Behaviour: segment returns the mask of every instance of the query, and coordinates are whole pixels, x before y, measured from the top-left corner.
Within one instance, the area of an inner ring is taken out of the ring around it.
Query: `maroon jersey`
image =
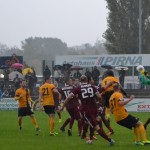
[[[81,85],[75,88],[72,92],[74,95],[78,95],[79,98],[81,102],[81,106],[83,107],[80,107],[86,111],[87,110],[88,112],[90,108],[90,111],[92,108],[92,110],[96,109],[95,93],[98,92],[96,88],[90,84],[82,83]]]
[[[72,91],[74,88],[75,87],[67,85],[64,87],[59,91],[62,95],[63,99],[66,99],[67,96],[68,98],[68,96]],[[73,98],[67,103],[66,108],[67,109],[69,109],[74,108],[78,106],[78,101],[74,98]]]

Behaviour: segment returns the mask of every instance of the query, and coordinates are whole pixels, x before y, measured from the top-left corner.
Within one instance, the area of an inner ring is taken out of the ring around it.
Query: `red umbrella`
[[[84,69],[79,66],[74,66],[70,68],[71,71],[76,70],[82,70]]]
[[[11,65],[11,67],[16,69],[23,68],[23,65],[20,63],[15,63]]]

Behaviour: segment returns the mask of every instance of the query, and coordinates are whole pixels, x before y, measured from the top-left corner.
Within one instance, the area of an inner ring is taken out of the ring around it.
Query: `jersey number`
[[[64,92],[66,97],[68,97],[68,95],[72,92],[69,90],[65,91]]]
[[[94,95],[93,88],[83,88],[82,90],[81,88],[82,94],[82,96],[83,98],[94,97]]]
[[[114,98],[112,99],[110,99],[110,108],[113,109],[116,107],[116,99]]]
[[[49,95],[48,91],[48,87],[46,88],[41,89],[43,90],[43,96]]]

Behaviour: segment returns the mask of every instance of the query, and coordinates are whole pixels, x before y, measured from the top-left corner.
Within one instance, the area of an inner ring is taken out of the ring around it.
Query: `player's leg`
[[[69,124],[68,135],[71,136],[72,136],[72,129],[74,122],[74,118],[71,117]]]
[[[30,116],[32,123],[36,129],[39,128],[38,125],[37,121],[34,115],[32,113]]]
[[[61,127],[60,130],[64,132],[65,131],[65,127],[69,124],[70,120],[70,118],[67,118],[66,120]]]
[[[138,121],[136,124],[136,128],[137,128],[139,133],[141,136],[142,140],[144,144],[150,144],[150,141],[148,140],[147,139],[146,131],[144,127],[142,122]]]
[[[78,121],[78,135],[81,136],[82,128],[82,120],[80,119],[76,120]]]
[[[22,118],[24,117],[20,116],[18,118],[18,123],[20,131],[22,128]]]
[[[150,118],[148,118],[144,125],[145,130],[150,122]]]

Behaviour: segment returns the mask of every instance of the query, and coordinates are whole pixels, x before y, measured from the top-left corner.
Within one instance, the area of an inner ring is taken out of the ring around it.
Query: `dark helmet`
[[[104,72],[104,75],[107,76],[113,76],[114,78],[114,74],[113,71],[109,70],[108,70]]]

